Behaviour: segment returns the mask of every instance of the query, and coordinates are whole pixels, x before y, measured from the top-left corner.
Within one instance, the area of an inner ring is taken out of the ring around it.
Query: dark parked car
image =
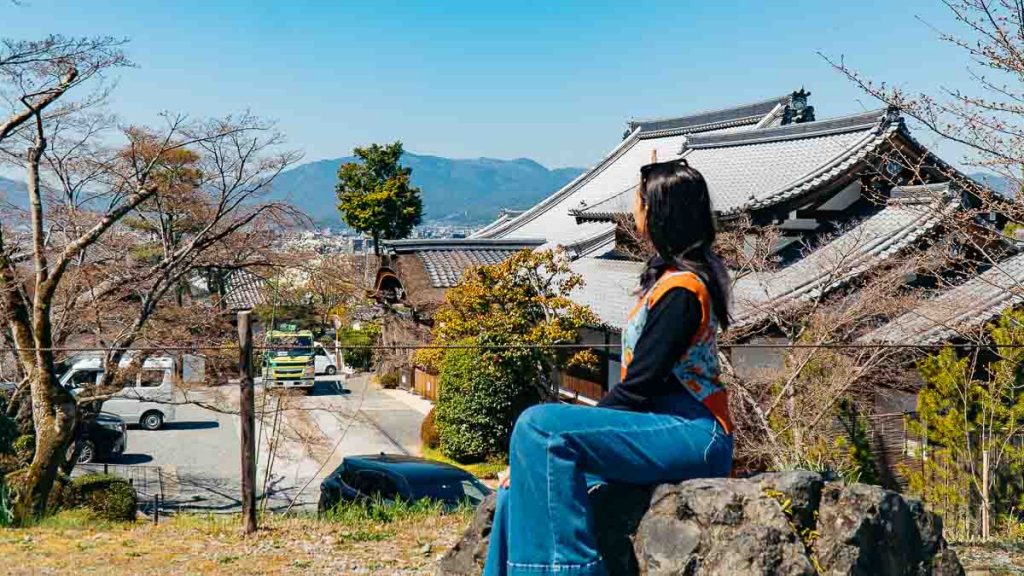
[[[126,421],[115,415],[102,412],[94,416],[88,417],[77,427],[75,445],[79,450],[77,462],[82,464],[98,461],[107,461],[117,457],[125,451],[127,442],[127,430]]]
[[[377,455],[353,456],[344,458],[340,466],[322,482],[318,509],[323,513],[343,501],[357,501],[375,498],[394,501],[399,499],[410,502],[425,499],[440,501],[447,506],[453,507],[465,502],[474,506],[480,503],[492,491],[471,474],[459,468],[443,463],[414,457],[381,453]]]

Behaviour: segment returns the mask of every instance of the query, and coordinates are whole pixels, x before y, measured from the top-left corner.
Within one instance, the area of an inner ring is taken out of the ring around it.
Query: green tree
[[[922,468],[909,474],[910,488],[950,520],[951,527],[963,536],[991,537],[992,515],[1019,506],[1020,495],[1014,492],[1024,459],[1024,452],[1014,439],[1021,433],[1024,422],[1024,389],[1020,369],[1024,351],[1024,311],[1007,311],[988,328],[989,337],[996,346],[996,359],[982,364],[977,353],[961,357],[951,348],[946,348],[936,355],[925,358],[919,364],[919,370],[927,385],[918,395],[918,419],[911,424],[911,433],[926,443],[921,448]]]
[[[520,412],[534,402],[556,399],[558,391],[551,374],[561,366],[592,363],[595,359],[590,350],[576,351],[557,347],[578,342],[580,328],[598,323],[590,309],[571,300],[568,296],[582,284],[582,278],[572,272],[564,254],[549,251],[535,252],[523,250],[501,264],[468,269],[457,286],[446,292],[446,304],[434,315],[433,344],[463,347],[469,344],[480,348],[469,352],[457,348],[420,350],[416,356],[417,362],[440,373],[440,391],[436,416],[442,452],[455,459],[476,459],[494,456],[506,450],[511,427]]]
[[[338,207],[346,224],[358,231],[372,235],[377,253],[379,254],[379,242],[381,238],[396,239],[407,237],[422,218],[422,202],[419,188],[412,186],[410,180],[412,170],[399,164],[403,149],[401,141],[384,146],[373,144],[365,148],[355,148],[354,153],[360,161],[343,164],[338,171],[339,182],[336,187]]]
[[[439,378],[439,396],[434,416],[442,454],[459,462],[475,462],[488,460],[506,454],[513,425],[519,414],[540,399],[536,389],[521,384],[529,373],[528,367],[505,361],[497,361],[494,353],[475,346],[477,339],[469,338],[459,342],[461,347],[446,350]]]

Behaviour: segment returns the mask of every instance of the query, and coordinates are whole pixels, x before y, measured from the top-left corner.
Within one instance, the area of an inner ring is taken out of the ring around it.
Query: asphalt
[[[388,453],[417,454],[423,411],[410,408],[417,405],[371,385],[367,375],[351,377],[319,377],[311,396],[297,392],[267,392],[257,385],[257,411],[263,410],[257,421],[258,455],[257,483],[262,503],[270,509],[314,508],[319,494],[319,481],[336,468],[345,455]],[[191,509],[225,513],[239,510],[240,431],[237,414],[237,389],[231,386],[190,393],[187,398],[204,406],[190,404],[177,407],[176,419],[160,430],[150,432],[134,427],[128,430],[128,449],[121,457],[105,466],[106,471],[132,478],[143,499],[161,495],[164,509]],[[105,465],[97,464],[88,469],[103,469]]]

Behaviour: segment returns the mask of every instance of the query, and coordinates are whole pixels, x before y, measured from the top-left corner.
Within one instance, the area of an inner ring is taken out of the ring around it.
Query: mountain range
[[[469,225],[483,224],[494,219],[502,208],[519,209],[528,208],[563,186],[585,170],[581,168],[549,169],[530,159],[501,160],[489,158],[457,159],[407,153],[401,157],[401,163],[412,169],[412,183],[421,189],[424,208],[423,222]],[[274,182],[273,198],[290,202],[320,224],[337,225],[341,219],[336,208],[335,188],[338,168],[344,163],[355,161],[354,156],[305,163],[282,173]]]

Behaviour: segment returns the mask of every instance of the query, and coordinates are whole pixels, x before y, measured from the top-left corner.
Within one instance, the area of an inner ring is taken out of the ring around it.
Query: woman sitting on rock
[[[714,252],[715,226],[707,185],[701,174],[684,161],[644,165],[634,210],[636,228],[656,249],[640,278],[639,297],[622,334],[622,379],[596,407],[544,403],[526,410],[517,421],[511,438],[509,474],[501,481],[484,575],[521,574],[597,575],[606,573],[596,543],[588,510],[587,485],[604,481],[645,485],[727,475],[731,469],[733,445],[726,390],[720,385],[715,333],[729,325],[729,281],[724,265]]]

